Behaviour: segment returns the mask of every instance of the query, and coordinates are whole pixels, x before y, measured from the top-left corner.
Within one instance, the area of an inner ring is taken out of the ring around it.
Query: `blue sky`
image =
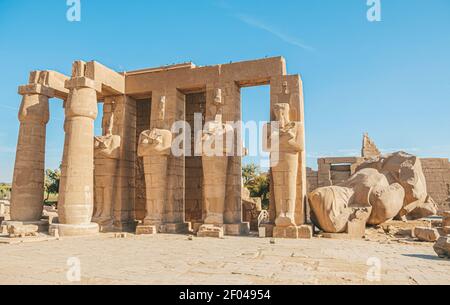
[[[3,115],[0,121],[0,181],[11,181],[18,128],[17,112],[21,99],[17,92],[17,86],[26,83],[29,71],[39,69],[53,69],[69,75],[73,60],[96,60],[119,71],[190,61],[200,65],[206,65],[283,55],[287,60],[289,74],[301,74],[304,84],[308,165],[315,168],[316,157],[355,155],[359,153],[363,131],[367,131],[383,151],[405,150],[423,157],[450,157],[450,0],[382,0],[382,22],[369,23],[366,17],[367,7],[366,0],[295,0],[290,1],[240,0],[153,1],[143,0],[122,1],[116,0],[81,0],[82,8],[81,22],[68,22],[66,18],[66,0],[0,0],[0,110]],[[64,134],[62,130],[63,118],[62,101],[52,100],[47,142],[47,167],[55,169],[59,165]],[[244,119],[264,120],[268,118],[268,89],[264,88],[243,91]]]

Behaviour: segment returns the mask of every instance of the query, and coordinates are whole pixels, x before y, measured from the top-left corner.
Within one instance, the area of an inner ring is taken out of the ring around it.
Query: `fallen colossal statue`
[[[402,152],[398,152],[393,154],[371,159],[363,163],[352,177],[340,185],[320,188],[309,194],[309,200],[311,208],[311,218],[313,222],[326,232],[333,233],[340,233],[346,230],[347,224],[356,210],[363,208],[370,208],[370,215],[366,222],[371,225],[378,225],[394,218],[400,218],[404,220],[409,220],[423,218],[437,213],[437,207],[433,200],[428,196],[425,178],[419,158]]]

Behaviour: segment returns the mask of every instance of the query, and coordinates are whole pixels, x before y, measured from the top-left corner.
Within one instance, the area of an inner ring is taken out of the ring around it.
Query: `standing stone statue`
[[[233,127],[222,122],[222,117],[220,114],[216,116],[215,120],[206,124],[202,139],[203,143],[203,154],[202,158],[203,168],[203,186],[205,202],[204,217],[204,223],[207,225],[224,225],[225,200],[226,194],[226,186],[228,163],[228,158],[227,154],[230,150],[227,146],[226,135],[233,132]]]
[[[144,226],[154,226],[158,227],[164,223],[164,217],[167,198],[167,186],[168,160],[171,150],[173,134],[168,130],[154,128],[154,129],[142,132],[139,139],[138,156],[144,158],[144,168],[146,187],[146,215],[144,222]]]
[[[104,136],[94,138],[95,160],[95,201],[93,222],[98,223],[103,231],[112,229],[113,225],[113,214],[115,195],[118,166],[120,155],[121,137],[118,135],[113,135],[114,117],[114,111],[104,116],[103,121]]]
[[[297,181],[299,161],[299,153],[304,150],[303,143],[303,124],[299,122],[290,121],[290,105],[286,103],[274,104],[273,110],[276,118],[276,122],[266,125],[266,133],[267,137],[265,145],[266,150],[271,153],[271,169],[273,178],[276,213],[275,225],[278,227],[296,227],[295,216],[295,211],[297,192]]]

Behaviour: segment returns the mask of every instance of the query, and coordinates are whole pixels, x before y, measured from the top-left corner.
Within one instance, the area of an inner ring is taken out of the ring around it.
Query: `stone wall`
[[[137,220],[142,220],[145,218],[146,196],[146,188],[144,172],[144,164],[142,158],[136,158],[135,175],[135,216]],[[144,99],[142,100],[136,100],[136,107],[136,149],[137,149],[138,142],[140,134],[144,131],[150,129],[151,105],[151,99]]]
[[[310,192],[318,188],[318,171],[314,171],[314,170],[308,167],[307,170],[307,186],[308,192]]]
[[[203,118],[205,117],[206,97],[205,93],[199,93],[195,94],[190,94],[186,95],[186,121],[192,129],[190,137],[191,145],[191,156],[187,156],[185,161],[186,165],[185,176],[185,219],[187,222],[200,223],[202,222],[203,206],[203,173],[202,160],[201,156],[194,156],[195,141],[194,140],[194,114],[198,113],[202,114]],[[204,119],[202,119],[202,127],[203,123]]]
[[[424,173],[427,183],[427,189],[429,194],[438,204],[441,211],[450,210],[450,163],[448,159],[428,158],[421,158]]]

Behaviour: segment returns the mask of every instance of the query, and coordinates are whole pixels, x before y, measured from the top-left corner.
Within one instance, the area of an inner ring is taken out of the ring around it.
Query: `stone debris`
[[[224,236],[224,231],[223,227],[212,225],[202,225],[199,230],[197,234],[197,237],[202,237],[219,238],[223,238]]]
[[[434,249],[438,256],[442,258],[446,258],[450,259],[450,236],[442,236],[444,237],[440,237],[434,246]]]
[[[416,227],[412,232],[412,237],[419,239],[420,241],[429,242],[435,242],[439,239],[440,235],[437,229],[436,228]]]
[[[157,228],[156,226],[146,225],[138,225],[136,228],[136,235],[155,235],[158,233]]]
[[[344,182],[338,185],[319,188],[309,194],[309,201],[311,208],[311,220],[326,233],[345,233],[348,228],[353,226],[349,224],[355,209],[365,207],[368,213],[366,219],[368,225],[379,225],[385,223],[392,219],[413,220],[422,218],[437,214],[437,206],[427,193],[426,183],[421,164],[420,159],[400,151],[386,156],[377,156],[366,161],[359,165],[354,175]]]
[[[38,231],[39,227],[35,225],[16,225],[12,224],[8,226],[8,233],[10,238],[15,238],[34,237],[38,237],[39,235]]]

